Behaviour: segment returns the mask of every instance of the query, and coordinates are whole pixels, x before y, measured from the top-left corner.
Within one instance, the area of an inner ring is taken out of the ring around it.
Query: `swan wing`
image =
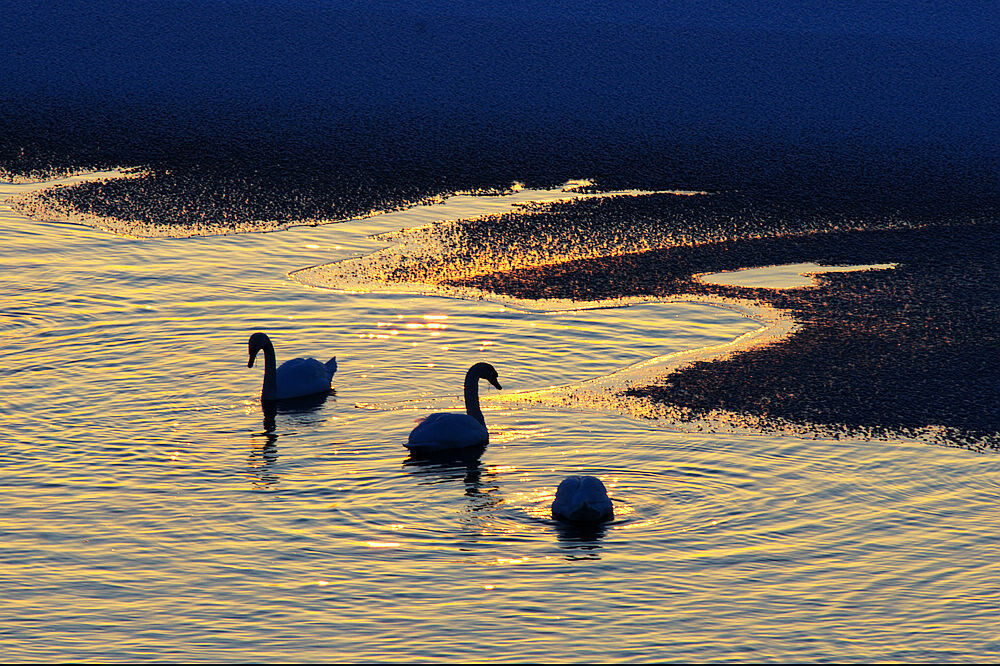
[[[484,445],[488,443],[488,430],[475,419],[466,414],[458,413],[434,413],[422,420],[411,432],[406,446],[412,451],[427,452],[444,451]]]
[[[598,478],[591,476],[571,476],[566,478],[559,484],[551,509],[554,518],[576,522],[594,522],[608,520],[613,517],[613,506],[603,483]]]
[[[277,370],[277,387],[279,399],[298,397],[328,391],[331,387],[331,378],[333,373],[328,371],[328,366],[312,358],[295,358],[282,363]]]

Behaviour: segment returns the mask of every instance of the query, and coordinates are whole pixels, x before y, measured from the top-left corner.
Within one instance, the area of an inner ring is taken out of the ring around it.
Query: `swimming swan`
[[[410,433],[406,447],[414,454],[435,454],[477,446],[486,446],[489,438],[484,417],[479,405],[478,380],[485,379],[499,390],[498,374],[494,367],[488,363],[480,362],[472,366],[467,372],[464,383],[464,394],[466,413],[434,413],[423,419]]]
[[[613,509],[611,500],[602,481],[595,476],[568,476],[559,484],[551,509],[553,518],[578,523],[591,523],[609,520],[613,517]]]
[[[277,369],[274,347],[266,333],[258,332],[250,336],[248,343],[249,349],[249,358],[247,367],[253,367],[255,359],[259,351],[263,350],[265,358],[265,368],[261,396],[261,400],[279,400],[305,396],[330,391],[332,377],[337,369],[337,362],[335,357],[324,364],[313,358],[296,358],[285,362]]]

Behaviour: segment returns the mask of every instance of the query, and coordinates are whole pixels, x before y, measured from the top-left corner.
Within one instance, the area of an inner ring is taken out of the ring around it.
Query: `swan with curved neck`
[[[472,366],[466,374],[464,384],[464,394],[466,413],[434,413],[423,419],[410,433],[406,447],[414,454],[432,454],[458,450],[488,444],[489,437],[479,400],[478,381],[483,378],[499,390],[502,388],[498,381],[498,374],[494,367],[488,363],[480,362]]]
[[[280,367],[276,367],[276,357],[272,342],[265,333],[257,332],[250,336],[248,343],[249,353],[248,368],[253,366],[258,353],[264,351],[264,375],[261,396],[261,400],[279,400],[306,396],[330,391],[332,378],[337,369],[337,362],[335,357],[324,364],[313,358],[297,358],[284,362]]]
[[[568,476],[558,486],[555,498],[551,506],[552,517],[556,519],[576,523],[593,523],[602,522],[613,518],[613,509],[612,502],[602,481],[595,476]]]

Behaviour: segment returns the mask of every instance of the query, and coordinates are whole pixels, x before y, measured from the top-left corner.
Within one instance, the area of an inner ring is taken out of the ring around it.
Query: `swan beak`
[[[502,390],[502,388],[498,381],[493,379],[489,379],[488,381],[498,390]]]
[[[254,365],[255,358],[254,356],[250,356],[247,366],[248,368],[252,368]]]

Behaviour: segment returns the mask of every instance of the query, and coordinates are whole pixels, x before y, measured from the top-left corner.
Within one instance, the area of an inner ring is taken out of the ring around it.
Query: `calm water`
[[[692,433],[601,412],[525,408],[487,411],[493,442],[480,459],[439,465],[410,461],[402,444],[420,410],[397,408],[400,401],[457,397],[465,367],[480,359],[495,363],[506,391],[526,390],[599,376],[652,356],[724,342],[756,327],[756,323],[717,308],[680,303],[548,314],[522,312],[488,302],[393,294],[346,294],[307,287],[287,277],[288,271],[370,250],[369,232],[423,223],[438,213],[426,209],[368,221],[234,237],[136,241],[77,226],[29,222],[0,207],[2,425],[8,441],[0,508],[2,534],[0,652],[8,660],[587,660],[983,660],[1000,655],[998,528],[1000,457],[910,442],[834,441]],[[265,418],[257,400],[261,369],[246,369],[246,339],[255,329],[270,332],[280,356],[339,357],[336,392],[322,404]],[[572,532],[549,520],[548,507],[559,479],[570,473],[598,474],[610,486],[618,517],[597,533]],[[357,409],[368,402],[395,404],[395,409]]]

